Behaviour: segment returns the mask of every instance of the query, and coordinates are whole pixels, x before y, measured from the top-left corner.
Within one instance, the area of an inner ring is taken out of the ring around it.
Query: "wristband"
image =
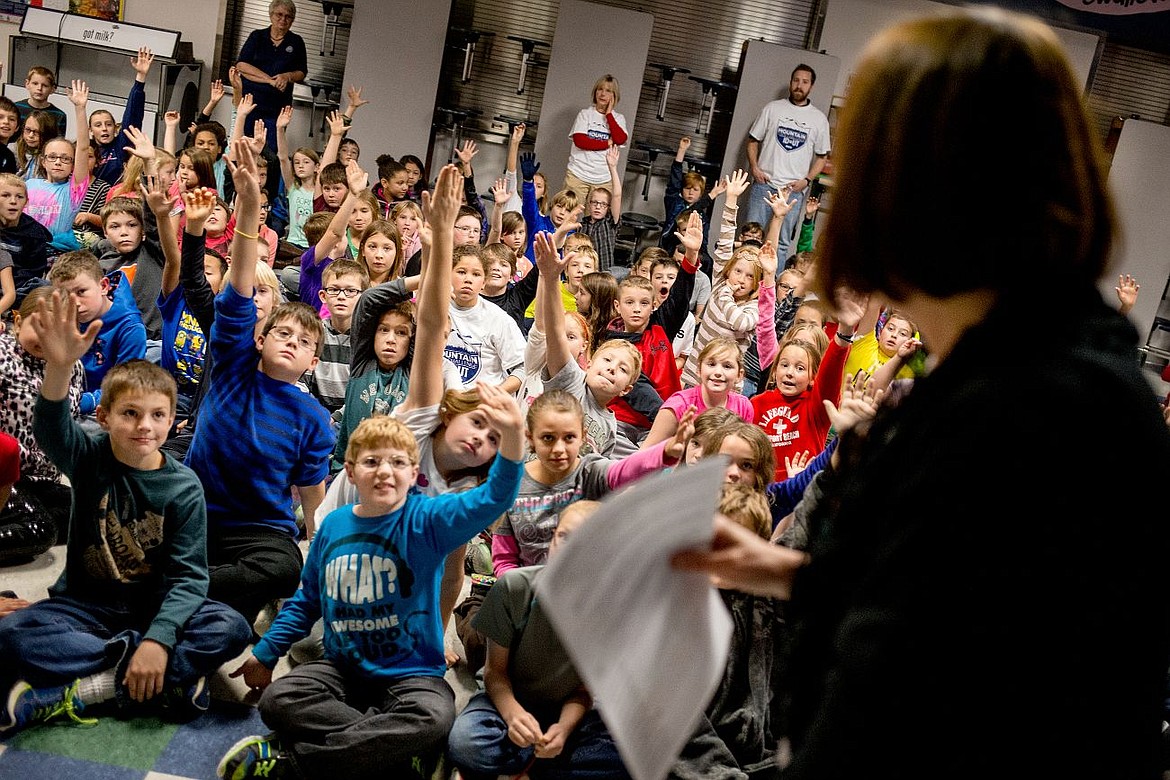
[[[855,342],[857,338],[857,334],[856,333],[846,336],[839,331],[838,330],[835,334],[836,337],[840,339],[847,344],[851,344]]]
[[[249,234],[239,229],[234,230],[234,235],[246,239],[255,240],[259,238],[259,234]]]
[[[810,186],[813,181],[812,179],[806,176],[805,178],[804,176],[804,179]]]

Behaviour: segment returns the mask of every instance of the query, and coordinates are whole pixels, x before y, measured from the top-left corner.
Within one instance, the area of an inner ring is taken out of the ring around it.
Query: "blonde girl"
[[[716,337],[725,337],[734,340],[744,351],[749,347],[759,319],[758,292],[765,270],[761,249],[748,245],[732,250],[738,213],[737,198],[748,188],[749,178],[744,171],[738,170],[725,179],[726,197],[719,238],[714,255],[714,274],[711,296],[696,331],[694,345],[683,368],[681,379],[684,388],[698,385],[698,355],[707,342]]]
[[[721,454],[729,459],[725,473],[725,482],[745,484],[763,494],[772,481],[776,468],[774,452],[768,437],[758,426],[742,422],[734,422],[713,431],[704,444],[703,458]]]
[[[751,422],[753,418],[752,401],[734,389],[742,382],[744,368],[741,348],[736,342],[724,337],[716,337],[707,343],[697,355],[699,384],[676,392],[665,400],[656,415],[652,427],[641,447],[646,448],[674,435],[678,425],[687,408],[694,407],[701,413],[710,408],[728,408],[745,422]]]
[[[405,263],[402,248],[402,240],[394,223],[384,219],[374,219],[361,234],[357,244],[360,261],[365,264],[370,280],[370,287],[402,276]]]
[[[421,242],[420,229],[423,223],[423,218],[421,207],[415,201],[403,201],[390,206],[387,218],[391,220],[398,231],[401,243],[401,253],[405,259],[406,275],[417,275],[421,261]]]
[[[375,218],[380,218],[382,211],[377,199],[370,190],[364,190],[355,195],[353,207],[347,225],[346,233],[347,255],[354,259],[360,259],[359,241],[366,228],[372,223]]]

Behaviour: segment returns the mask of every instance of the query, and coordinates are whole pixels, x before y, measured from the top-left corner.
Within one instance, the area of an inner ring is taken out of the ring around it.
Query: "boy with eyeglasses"
[[[350,327],[354,309],[361,293],[370,286],[365,264],[348,258],[342,258],[329,263],[322,276],[323,286],[318,294],[329,315],[323,319],[324,341],[321,357],[317,365],[307,376],[307,383],[310,393],[337,419],[345,401],[346,389],[350,375],[351,342]]]
[[[300,533],[293,507],[292,485],[297,487],[307,523],[305,531],[310,538],[314,532],[311,521],[323,497],[335,437],[325,408],[296,385],[303,374],[317,366],[324,341],[324,328],[316,309],[301,303],[282,304],[272,309],[259,336],[254,331],[258,313],[253,297],[256,279],[259,206],[256,160],[246,139],[233,142],[236,228],[231,247],[232,264],[228,284],[215,300],[215,316],[208,347],[215,365],[200,410],[200,418],[186,460],[203,482],[208,508],[208,548],[211,597],[233,606],[252,624],[265,604],[292,595],[298,586],[303,558],[297,542]]]

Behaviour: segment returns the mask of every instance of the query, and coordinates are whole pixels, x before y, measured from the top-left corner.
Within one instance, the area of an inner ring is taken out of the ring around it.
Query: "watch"
[[[813,182],[814,181],[810,178],[806,176],[804,179],[807,183],[811,185]]]

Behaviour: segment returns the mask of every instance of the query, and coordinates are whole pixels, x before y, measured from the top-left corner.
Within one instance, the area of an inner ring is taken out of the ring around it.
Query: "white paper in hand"
[[[634,780],[663,780],[693,733],[699,717],[718,685],[726,664],[733,624],[721,599],[706,575],[675,570],[670,565],[671,556],[679,550],[711,544],[713,521],[725,472],[726,460],[717,456],[675,472],[643,479],[629,489],[606,499],[595,513],[550,560],[538,583],[538,597],[598,707]]]

